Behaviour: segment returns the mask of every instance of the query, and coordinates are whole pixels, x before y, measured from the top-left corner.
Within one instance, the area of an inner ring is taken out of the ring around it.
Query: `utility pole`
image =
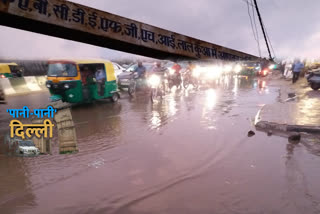
[[[272,60],[272,58],[269,46],[266,35],[265,30],[262,23],[262,19],[258,8],[257,2],[258,1],[254,0],[255,7],[257,12],[257,16],[258,14],[260,24],[264,37],[268,51],[270,60]]]

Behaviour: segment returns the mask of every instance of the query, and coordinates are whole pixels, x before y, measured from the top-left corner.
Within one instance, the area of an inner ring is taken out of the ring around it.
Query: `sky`
[[[126,17],[172,31],[230,48],[259,56],[257,45],[250,23],[246,0],[163,0],[159,1],[147,0],[71,0],[74,2]],[[257,0],[263,20],[277,58],[296,57],[319,58],[320,42],[320,0]],[[8,58],[21,59],[45,59],[53,57],[85,57],[118,59],[135,57],[133,55],[113,50],[71,41],[0,26],[0,59]],[[262,57],[269,57],[259,24],[257,20]]]

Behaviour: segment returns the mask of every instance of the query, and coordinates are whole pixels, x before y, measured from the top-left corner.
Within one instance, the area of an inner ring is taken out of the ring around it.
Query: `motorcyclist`
[[[146,67],[144,66],[143,65],[141,61],[140,62],[139,60],[138,65],[135,69],[134,72],[137,72],[138,76],[138,78],[145,78],[146,71]]]
[[[161,83],[162,82],[164,88],[165,88],[165,84],[164,77],[166,69],[163,67],[162,67],[160,62],[156,62],[154,67],[150,70],[152,71],[148,73],[147,76],[152,76],[150,75],[154,74],[158,75],[161,79]]]
[[[164,72],[165,71],[163,67],[162,67],[160,62],[156,62],[154,67],[153,67],[151,71],[152,73],[157,72]]]
[[[188,62],[187,71],[192,72],[196,66],[190,61]]]
[[[182,68],[181,67],[178,63],[175,63],[171,68],[173,69],[176,75],[180,75],[180,72]]]
[[[173,77],[176,82],[177,80],[179,85],[181,82],[182,81],[180,72],[182,68],[181,67],[178,63],[174,63],[174,65],[170,68],[172,69],[174,73],[173,72],[174,76]]]

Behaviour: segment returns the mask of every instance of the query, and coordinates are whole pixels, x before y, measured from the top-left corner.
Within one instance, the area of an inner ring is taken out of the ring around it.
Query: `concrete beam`
[[[203,41],[133,20],[113,14],[63,0],[0,0],[0,25],[16,28],[29,31],[76,41],[117,50],[140,55],[161,59],[215,59],[232,61],[241,60],[257,60],[258,57],[214,44]]]

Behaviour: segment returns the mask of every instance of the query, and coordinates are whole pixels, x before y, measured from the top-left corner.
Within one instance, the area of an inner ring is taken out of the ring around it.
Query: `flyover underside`
[[[191,60],[197,58],[193,58],[166,52],[129,43],[114,39],[112,39],[76,30],[58,26],[29,19],[13,15],[0,12],[0,25],[19,29],[47,35],[61,38],[75,41],[98,46],[116,50],[139,55],[160,59],[183,60]]]

